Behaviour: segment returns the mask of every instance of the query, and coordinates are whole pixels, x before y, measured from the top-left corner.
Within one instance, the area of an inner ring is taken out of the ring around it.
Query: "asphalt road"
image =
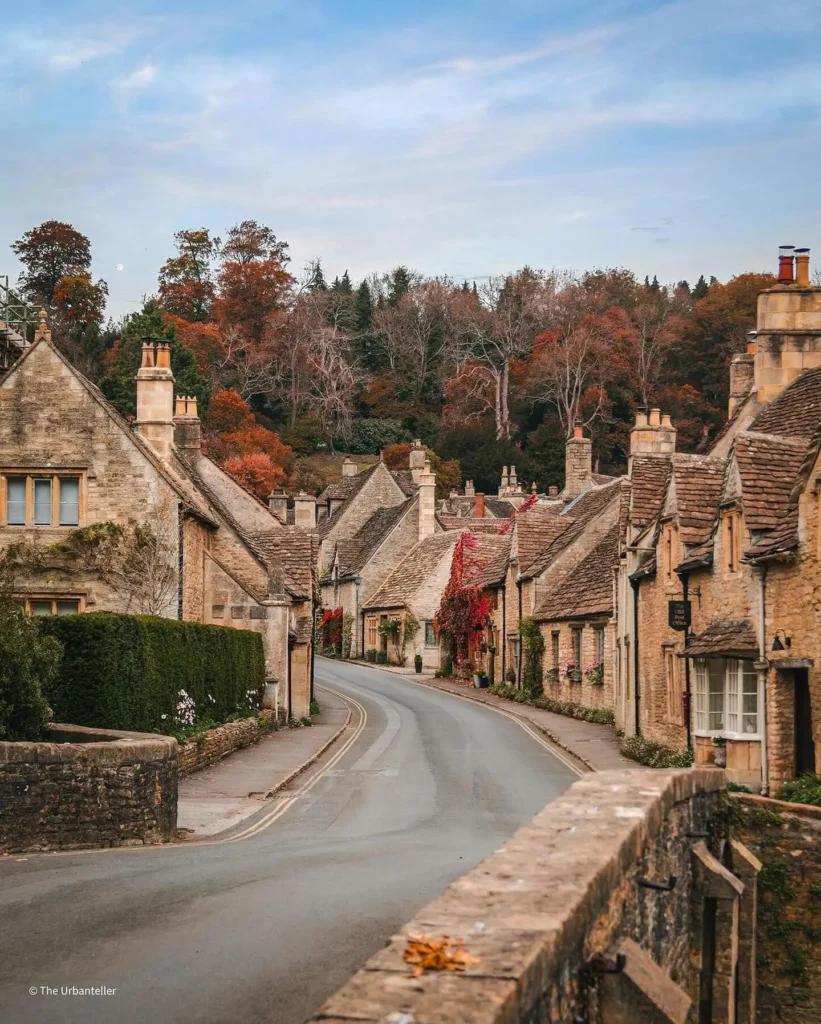
[[[6,1024],[179,1024],[301,1024],[393,931],[452,880],[485,857],[575,779],[574,774],[510,720],[473,703],[426,688],[397,675],[319,660],[316,680],[355,698],[368,711],[365,729],[343,757],[267,829],[248,839],[226,844],[11,858],[0,860],[0,1019]],[[109,996],[59,995],[63,986],[115,988]]]

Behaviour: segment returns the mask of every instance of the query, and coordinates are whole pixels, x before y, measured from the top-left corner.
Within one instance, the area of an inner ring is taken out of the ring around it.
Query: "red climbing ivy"
[[[511,516],[501,521],[497,531],[501,535],[505,535],[509,533],[514,521],[537,503],[538,499],[538,494],[531,494],[522,504],[519,508],[514,510]]]
[[[458,540],[454,550],[449,581],[445,589],[435,621],[437,630],[451,645],[455,664],[460,665],[469,659],[471,645],[489,622],[491,607],[491,599],[487,592],[469,581],[476,578],[484,567],[476,555],[477,540],[474,535],[464,531]]]
[[[320,630],[323,649],[333,648],[339,655],[342,649],[343,629],[343,609],[340,607],[334,610],[326,610],[320,621]]]

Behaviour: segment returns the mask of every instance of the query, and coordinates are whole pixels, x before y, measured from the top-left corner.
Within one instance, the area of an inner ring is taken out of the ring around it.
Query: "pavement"
[[[262,805],[309,767],[344,731],[352,710],[339,695],[327,690],[323,692],[320,713],[312,717],[312,725],[278,730],[265,737],[255,744],[234,753],[212,766],[181,779],[179,787],[178,826],[180,837],[194,840],[212,836],[231,829],[260,811]]]
[[[418,683],[486,705],[523,719],[533,725],[549,739],[592,771],[639,769],[643,766],[621,754],[618,739],[612,726],[583,721],[527,705],[517,703],[491,693],[487,688],[477,689],[469,682],[415,674],[415,669],[391,666],[380,666],[380,671],[388,671],[411,678]],[[372,667],[369,663],[357,662],[368,668]]]
[[[353,711],[348,731],[311,766],[235,829],[202,841],[140,848],[0,858],[0,932],[5,940],[0,965],[0,1017],[5,1024],[158,1024],[227,1024],[301,1024],[417,911],[456,878],[481,861],[579,777],[567,762],[555,756],[541,733],[526,723],[396,674],[318,658],[316,675],[320,705],[331,709],[330,686]],[[109,988],[109,995],[61,995],[62,986]],[[225,799],[240,799],[249,779],[227,792]]]

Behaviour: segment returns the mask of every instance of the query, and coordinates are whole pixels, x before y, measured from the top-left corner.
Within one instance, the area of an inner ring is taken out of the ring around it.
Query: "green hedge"
[[[265,677],[262,638],[255,632],[154,617],[103,612],[43,618],[42,629],[58,639],[65,648],[59,674],[46,693],[56,721],[95,727],[141,731],[173,732],[181,726],[203,720],[220,722],[261,703]],[[181,690],[194,701],[194,722],[187,721],[178,711]]]

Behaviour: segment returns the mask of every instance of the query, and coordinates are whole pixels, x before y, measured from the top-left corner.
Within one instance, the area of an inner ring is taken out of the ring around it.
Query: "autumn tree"
[[[290,260],[288,243],[277,238],[272,229],[254,220],[245,220],[228,230],[221,252],[223,263],[233,263],[241,265],[271,261],[284,267]]]
[[[174,236],[177,255],[168,259],[159,272],[159,299],[167,312],[181,317],[190,322],[208,321],[215,292],[213,273],[214,263],[220,251],[221,239],[212,236],[207,228],[177,231]]]
[[[30,302],[48,305],[53,304],[55,291],[60,280],[67,275],[78,275],[89,270],[91,263],[90,240],[67,223],[55,220],[49,220],[26,232],[10,246],[25,268],[20,277],[20,285]]]
[[[208,453],[220,463],[225,471],[254,494],[263,499],[282,482],[289,470],[293,453],[291,448],[281,442],[279,435],[259,422],[249,406],[234,389],[226,389],[215,394],[210,405],[205,434],[205,443]]]

